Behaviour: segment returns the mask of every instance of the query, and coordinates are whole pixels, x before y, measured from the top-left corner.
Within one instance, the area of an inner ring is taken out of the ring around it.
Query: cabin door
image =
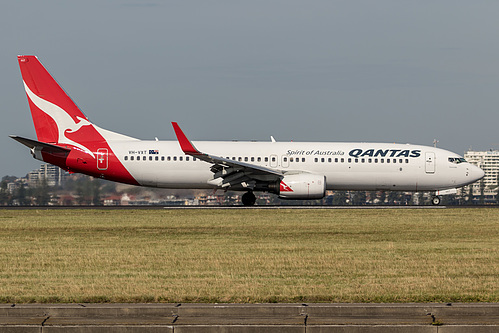
[[[101,148],[97,149],[97,169],[100,170],[107,170],[108,168],[108,149],[106,148]]]
[[[425,170],[427,174],[431,174],[435,173],[435,153],[433,152],[426,152],[425,157]]]

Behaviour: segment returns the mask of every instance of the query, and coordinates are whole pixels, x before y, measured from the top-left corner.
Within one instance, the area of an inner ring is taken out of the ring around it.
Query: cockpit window
[[[458,164],[466,162],[467,161],[463,158],[457,157],[450,157],[449,156],[448,161],[455,164]]]

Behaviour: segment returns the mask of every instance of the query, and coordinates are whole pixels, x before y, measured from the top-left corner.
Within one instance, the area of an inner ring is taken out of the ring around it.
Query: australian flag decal
[[[149,154],[159,154],[159,150],[149,150]]]

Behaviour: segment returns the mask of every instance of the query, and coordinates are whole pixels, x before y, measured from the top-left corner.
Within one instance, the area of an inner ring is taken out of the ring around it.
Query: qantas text
[[[379,150],[371,149],[366,150],[360,149],[354,149],[349,152],[349,156],[356,157],[362,157],[366,156],[371,157],[411,157],[416,158],[421,156],[421,150],[410,150],[388,149],[377,149]]]

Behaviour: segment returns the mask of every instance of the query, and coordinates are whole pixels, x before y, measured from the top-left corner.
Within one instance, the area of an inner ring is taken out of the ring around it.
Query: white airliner
[[[176,122],[172,123],[178,141],[146,141],[115,133],[101,128],[90,121],[57,83],[34,55],[22,55],[18,59],[38,140],[15,136],[11,137],[30,148],[34,158],[53,164],[67,171],[81,173],[117,182],[150,187],[196,189],[215,189],[243,191],[242,204],[253,205],[256,199],[254,192],[271,192],[284,199],[319,199],[324,197],[326,190],[355,190],[434,191],[433,204],[440,204],[439,191],[454,192],[456,188],[475,182],[484,176],[484,172],[453,152],[428,146],[382,143],[296,142],[277,142],[272,138],[271,142],[241,142],[189,141]]]

